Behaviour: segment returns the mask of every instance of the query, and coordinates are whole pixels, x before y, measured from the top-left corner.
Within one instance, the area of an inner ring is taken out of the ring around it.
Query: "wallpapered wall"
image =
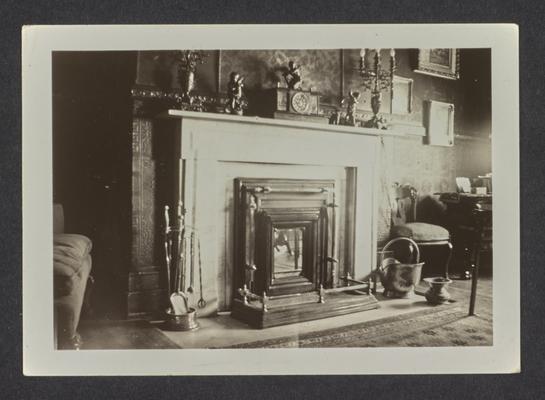
[[[245,82],[247,90],[255,90],[273,87],[279,82],[283,82],[282,70],[291,59],[301,66],[303,81],[302,86],[306,89],[312,88],[322,93],[322,102],[333,105],[338,105],[342,97],[347,95],[349,90],[363,90],[357,69],[359,64],[359,49],[331,50],[235,50],[207,51],[208,56],[205,63],[199,66],[196,76],[196,91],[206,94],[224,92],[231,72],[236,71],[245,76]],[[455,129],[458,134],[488,137],[490,133],[490,49],[461,49],[461,80],[451,80],[428,76],[414,72],[418,56],[418,49],[397,49],[396,54],[397,76],[413,79],[413,110],[411,114],[396,118],[422,124],[423,100],[433,100],[453,103],[455,107]],[[139,51],[136,83],[166,89],[179,87],[172,51]],[[358,107],[362,111],[370,111],[370,95],[368,91],[363,91]],[[383,49],[381,54],[383,68],[389,68],[389,49]],[[382,112],[389,112],[390,93],[384,93]]]
[[[322,101],[330,103],[339,101],[341,78],[341,65],[340,50],[256,50],[252,51],[240,50],[221,51],[221,61],[220,80],[222,87],[228,82],[229,74],[233,71],[239,72],[246,77],[245,81],[248,88],[252,89],[273,88],[278,82],[285,83],[281,73],[291,59],[300,67],[302,79],[301,87],[305,89],[312,89],[322,93]]]
[[[138,54],[138,61],[136,75],[136,84],[141,85],[157,87],[161,89],[166,90],[173,88],[181,88],[177,78],[176,67],[174,60],[174,52],[170,51],[140,51]],[[217,92],[217,76],[218,51],[208,51],[204,63],[198,66],[198,71],[195,77],[195,90],[207,94],[211,94]]]
[[[340,99],[351,89],[363,91],[357,69],[359,62],[359,49],[331,50],[234,50],[210,51],[206,64],[199,66],[197,73],[196,90],[205,93],[224,92],[230,72],[236,71],[245,76],[245,83],[248,90],[258,90],[276,86],[277,82],[282,82],[282,69],[291,59],[301,66],[304,89],[312,88],[322,93],[322,103],[339,106]],[[379,237],[381,241],[386,239],[389,231],[390,215],[388,189],[394,182],[412,183],[423,197],[437,192],[455,190],[455,176],[477,176],[491,171],[491,150],[489,141],[462,140],[456,139],[454,148],[424,145],[421,137],[407,137],[384,139],[381,152],[381,205],[379,215]],[[487,138],[490,134],[490,49],[461,49],[461,79],[451,80],[414,73],[418,51],[414,49],[396,50],[397,76],[413,79],[413,109],[411,113],[397,118],[419,126],[423,124],[423,101],[431,100],[453,103],[455,107],[455,134]],[[163,88],[178,87],[170,52],[140,52],[137,71],[137,84],[157,86]],[[359,105],[360,113],[370,110],[369,93],[364,92]],[[387,93],[383,100],[382,112],[388,117],[390,99]],[[381,51],[383,65],[387,68],[389,61],[389,49]]]

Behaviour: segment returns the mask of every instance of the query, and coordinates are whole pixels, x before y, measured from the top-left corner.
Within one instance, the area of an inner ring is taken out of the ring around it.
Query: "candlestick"
[[[385,119],[379,116],[380,107],[382,102],[382,91],[391,91],[393,96],[393,79],[396,67],[395,64],[395,49],[388,49],[390,57],[390,64],[389,68],[384,68],[382,64],[380,47],[375,49],[360,49],[360,75],[363,80],[363,84],[364,88],[370,90],[371,94],[371,107],[373,114],[372,118],[365,122],[364,126],[368,127],[385,129]],[[370,64],[368,58],[370,57],[365,57],[367,50],[371,52],[372,59]]]

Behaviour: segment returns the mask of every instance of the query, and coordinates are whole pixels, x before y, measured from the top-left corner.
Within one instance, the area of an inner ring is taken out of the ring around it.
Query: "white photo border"
[[[243,375],[374,374],[515,373],[520,371],[520,293],[519,120],[518,26],[511,24],[384,24],[380,25],[191,25],[27,26],[22,29],[22,80],[23,102],[22,152],[23,198],[23,370],[25,375]],[[51,51],[218,49],[323,49],[360,47],[398,48],[492,48],[492,132],[494,191],[493,215],[502,217],[494,219],[493,346],[481,347],[271,349],[218,350],[192,349],[160,350],[111,350],[59,351],[53,349],[53,274],[47,260],[52,260],[52,114]]]

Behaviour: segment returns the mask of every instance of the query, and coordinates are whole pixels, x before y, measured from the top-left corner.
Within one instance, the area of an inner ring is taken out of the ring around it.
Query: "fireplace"
[[[166,117],[175,122],[178,139],[175,158],[172,205],[182,200],[186,210],[185,222],[197,230],[201,241],[203,288],[207,306],[199,311],[200,316],[211,316],[223,311],[231,311],[232,315],[258,327],[270,326],[302,320],[309,316],[317,318],[355,311],[376,307],[376,300],[358,279],[368,274],[376,262],[376,162],[380,130],[219,114],[197,113],[171,110]],[[291,304],[301,304],[300,308],[272,318],[281,308]],[[345,288],[350,285],[356,296],[347,300]]]

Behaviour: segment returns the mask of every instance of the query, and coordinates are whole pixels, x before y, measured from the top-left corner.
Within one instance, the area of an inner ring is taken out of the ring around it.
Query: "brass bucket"
[[[171,331],[190,331],[198,329],[199,325],[197,321],[197,314],[195,308],[189,308],[188,312],[184,314],[174,314],[173,310],[170,307],[166,312],[166,319],[164,323],[164,329]]]
[[[384,296],[391,298],[407,298],[414,292],[414,288],[420,281],[422,267],[425,262],[420,262],[420,255],[418,246],[412,239],[404,237],[400,237],[392,240],[385,245],[381,252],[381,264],[378,271],[382,285],[384,288]],[[384,258],[384,254],[391,245],[400,241],[408,241],[410,246],[415,249],[415,263],[403,263],[392,257]]]

